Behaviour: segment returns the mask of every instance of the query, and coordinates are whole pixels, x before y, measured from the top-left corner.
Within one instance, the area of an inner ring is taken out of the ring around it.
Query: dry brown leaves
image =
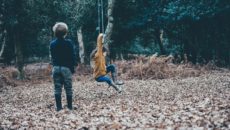
[[[134,71],[140,71],[131,67],[141,64],[135,61],[125,63],[118,63],[119,67],[125,66],[118,69],[121,76],[126,77],[125,83],[122,94],[117,94],[113,88],[109,87],[104,83],[98,83],[93,80],[91,74],[87,75],[91,71],[87,69],[85,75],[79,77],[78,74],[74,75],[74,82],[73,86],[74,92],[74,103],[75,109],[71,112],[66,109],[66,102],[64,90],[62,96],[63,105],[65,109],[60,112],[55,112],[55,106],[53,94],[53,84],[48,80],[44,80],[42,75],[46,72],[47,66],[37,65],[25,68],[30,80],[38,80],[44,82],[30,82],[27,79],[24,84],[20,84],[16,87],[7,84],[0,88],[0,129],[90,129],[185,129],[189,128],[200,129],[230,129],[230,70],[208,70],[207,68],[187,65],[174,65],[169,62],[165,65],[155,61],[148,64],[153,69],[157,68],[155,71],[163,73],[160,80],[158,74],[154,75],[147,65],[148,62],[142,61],[142,65],[143,69],[142,78],[148,77],[148,79],[140,80],[141,75]],[[164,72],[176,77],[173,78],[167,77]],[[42,70],[36,71],[36,67]],[[124,70],[124,76],[120,73]],[[50,74],[44,76],[46,79]],[[180,77],[175,75],[181,73]],[[201,71],[196,75],[196,71]],[[190,74],[194,71],[194,75]],[[172,67],[176,69],[171,70]]]
[[[91,129],[138,129],[155,128],[159,129],[194,128],[207,128],[230,129],[229,121],[230,105],[230,72],[226,72],[222,73],[218,72],[203,75],[199,77],[194,77],[182,79],[146,80],[128,80],[123,87],[123,94],[117,94],[113,88],[109,87],[104,83],[97,83],[94,81],[83,80],[83,81],[74,80],[74,105],[76,109],[70,113],[66,108],[59,113],[55,112],[52,83],[47,83],[15,87],[7,86],[0,92],[0,127],[6,129],[18,129],[22,128],[39,129],[49,128],[70,129],[90,128]],[[63,92],[63,105],[66,105],[65,96]]]

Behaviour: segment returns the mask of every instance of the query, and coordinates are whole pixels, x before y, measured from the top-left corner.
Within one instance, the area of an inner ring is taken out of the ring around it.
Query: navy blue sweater
[[[52,61],[53,66],[63,66],[67,67],[72,71],[70,72],[74,73],[74,66],[77,65],[76,52],[75,47],[71,40],[67,39],[56,39],[52,41],[51,41],[50,45],[50,49]]]

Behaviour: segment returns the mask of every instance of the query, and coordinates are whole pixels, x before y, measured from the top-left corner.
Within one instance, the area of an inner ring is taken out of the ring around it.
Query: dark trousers
[[[52,73],[53,77],[54,85],[54,94],[57,95],[61,95],[62,91],[62,90],[63,85],[66,92],[67,97],[68,96],[72,96],[73,92],[72,91],[72,74],[69,68],[65,67],[58,66],[54,66],[53,69]]]
[[[66,93],[67,100],[67,104],[69,109],[72,109],[72,97],[73,93],[72,86],[72,74],[69,68],[61,66],[54,66],[52,72],[53,79],[54,83],[54,92],[56,103],[56,108],[57,106],[56,110],[58,111],[62,109],[61,97],[62,91],[62,90],[63,85]]]

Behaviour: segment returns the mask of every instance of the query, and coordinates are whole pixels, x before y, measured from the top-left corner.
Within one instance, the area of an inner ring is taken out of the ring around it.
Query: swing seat
[[[96,83],[95,82],[96,85],[94,86],[106,88],[109,89],[110,88],[110,84],[109,86],[106,82],[99,82],[95,81]]]

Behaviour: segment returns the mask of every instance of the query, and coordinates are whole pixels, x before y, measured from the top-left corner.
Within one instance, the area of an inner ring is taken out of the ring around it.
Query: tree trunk
[[[165,54],[165,50],[163,46],[163,36],[164,32],[163,29],[159,29],[161,30],[157,30],[156,34],[157,42],[159,46],[162,56],[163,55]]]
[[[124,57],[122,53],[120,53],[121,60],[124,61]]]
[[[4,6],[4,2],[3,1],[0,5],[0,11],[1,9],[0,18],[0,41],[2,44],[1,43],[0,57],[1,61],[3,57],[2,56],[5,49],[6,43],[6,30],[4,29],[3,20],[4,22],[3,16],[3,12],[2,14]]]
[[[84,61],[85,54],[84,49],[84,45],[82,32],[82,28],[81,27],[77,30],[77,34],[79,46],[79,51],[80,63],[82,64],[86,63]]]
[[[16,65],[19,72],[18,79],[22,80],[23,78],[24,80],[24,69],[23,71],[24,64],[23,57],[22,46],[19,39],[19,35],[20,34],[16,33],[14,41],[15,43],[14,42],[15,46],[15,50],[16,60]]]
[[[115,3],[115,0],[108,0],[108,12],[107,10],[108,18],[108,23],[106,28],[104,41],[105,47],[109,49],[109,45],[112,41],[111,42],[111,37],[113,29],[114,24],[113,26],[114,19],[113,16],[113,11]]]
[[[1,49],[0,52],[0,58],[4,58],[2,56],[4,52],[6,45],[6,37],[7,31],[5,29],[1,37],[2,41],[1,39],[2,43]]]

